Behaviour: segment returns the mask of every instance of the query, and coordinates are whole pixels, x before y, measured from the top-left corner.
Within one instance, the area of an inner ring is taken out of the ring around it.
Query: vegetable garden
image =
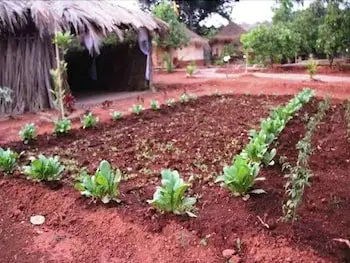
[[[350,162],[349,131],[349,103],[333,103],[328,99],[315,99],[313,90],[305,89],[293,97],[285,96],[216,95],[204,97],[183,93],[177,102],[171,97],[165,106],[155,100],[151,101],[149,111],[139,102],[133,105],[127,117],[115,110],[111,115],[111,122],[100,124],[97,117],[90,113],[83,116],[80,130],[71,130],[69,121],[64,119],[56,123],[53,134],[36,136],[35,124],[27,124],[19,133],[22,141],[8,143],[0,148],[0,195],[3,202],[0,226],[7,225],[3,234],[7,240],[6,249],[0,244],[2,258],[10,262],[15,252],[17,258],[31,262],[57,260],[61,262],[292,262],[341,262],[349,259],[349,247],[334,239],[349,239],[350,209],[348,190],[350,185],[348,178]],[[33,228],[27,219],[38,214],[46,216],[44,226]]]

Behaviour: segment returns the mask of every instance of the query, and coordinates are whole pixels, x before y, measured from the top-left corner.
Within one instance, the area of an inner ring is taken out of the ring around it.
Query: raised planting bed
[[[199,98],[186,104],[177,103],[172,107],[163,106],[157,111],[147,110],[138,115],[131,115],[119,120],[88,130],[73,130],[70,134],[60,137],[42,135],[26,146],[21,142],[14,142],[0,146],[17,152],[26,151],[21,159],[24,164],[29,163],[28,158],[42,153],[47,156],[58,155],[66,168],[59,188],[27,180],[19,171],[10,176],[0,175],[0,198],[2,202],[0,213],[0,257],[2,262],[177,262],[300,262],[344,262],[348,250],[345,244],[335,242],[334,238],[350,239],[350,207],[349,196],[350,146],[347,140],[343,105],[333,105],[315,131],[313,138],[314,151],[309,161],[310,168],[314,174],[310,188],[306,188],[302,204],[298,212],[300,217],[293,224],[282,222],[282,204],[286,198],[284,186],[286,182],[278,162],[279,156],[286,156],[292,165],[297,157],[296,143],[305,135],[305,115],[316,113],[318,101],[314,99],[302,108],[288,124],[273,145],[277,151],[275,166],[263,167],[259,174],[267,179],[256,183],[258,188],[262,188],[268,193],[259,195],[252,194],[247,201],[233,195],[227,190],[214,183],[215,178],[222,173],[223,166],[231,161],[249,141],[248,130],[258,129],[261,119],[268,117],[271,109],[288,101],[291,96],[252,96],[226,95]],[[196,218],[161,213],[151,207],[147,200],[151,199],[156,188],[160,183],[160,171],[164,167],[178,170],[184,179],[192,182],[187,194],[197,197]],[[122,171],[123,179],[120,183],[120,203],[93,203],[73,188],[74,176],[85,166],[92,175],[103,158]],[[45,215],[45,224],[38,226],[31,225],[29,218],[34,215]]]

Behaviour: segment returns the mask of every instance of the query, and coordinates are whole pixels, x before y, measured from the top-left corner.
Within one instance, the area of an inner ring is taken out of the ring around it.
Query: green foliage
[[[216,182],[223,182],[225,187],[229,189],[233,194],[237,196],[241,196],[245,195],[249,193],[265,193],[265,190],[259,189],[251,190],[254,185],[256,181],[260,181],[266,179],[262,177],[258,177],[259,172],[260,168],[258,163],[251,162],[243,156],[237,155],[232,166],[225,166],[223,170],[224,174],[216,179]]]
[[[188,66],[187,64],[186,71],[188,75],[189,76],[193,76],[193,75],[195,72],[197,68],[195,63],[193,62],[191,62]]]
[[[142,105],[140,104],[136,104],[132,105],[132,108],[130,109],[132,113],[137,115],[141,114],[144,109]]]
[[[152,100],[150,103],[151,108],[154,112],[155,111],[159,110],[160,106],[158,101],[156,100]]]
[[[92,128],[96,126],[99,120],[98,117],[94,116],[90,111],[89,113],[84,115],[82,121],[83,129]]]
[[[345,117],[347,125],[347,139],[350,144],[350,99],[348,99],[345,104],[344,107],[345,113]]]
[[[17,153],[10,150],[11,149],[4,150],[4,149],[0,147],[0,171],[2,171],[6,173],[11,173],[15,168],[17,164],[17,159],[18,155]]]
[[[123,113],[118,111],[113,111],[111,115],[113,120],[119,120],[123,118]]]
[[[313,76],[316,74],[317,70],[317,66],[316,62],[312,59],[310,59],[307,64],[307,71],[309,75],[310,79],[313,79]]]
[[[165,69],[167,73],[172,73],[174,71],[175,67],[175,65],[173,64],[171,55],[169,53],[165,53],[163,58],[164,64]]]
[[[266,135],[262,132],[260,132],[260,134],[251,139],[251,140],[244,150],[242,151],[241,156],[251,162],[260,164],[262,162],[266,164],[267,165],[273,165],[274,163],[273,158],[275,157],[276,153],[276,149],[272,149],[269,153],[268,149],[268,145],[266,142]]]
[[[21,138],[24,142],[26,144],[34,139],[35,139],[36,135],[36,128],[34,123],[28,123],[30,124],[25,124],[23,128],[20,130],[19,134]]]
[[[121,173],[119,169],[115,171],[112,169],[108,161],[102,160],[98,168],[93,176],[88,175],[86,171],[82,171],[79,178],[79,182],[75,184],[75,188],[83,195],[88,197],[92,197],[94,200],[99,199],[104,203],[108,203],[112,200],[117,201],[119,200],[115,199],[119,196],[119,184],[121,180]]]
[[[164,169],[161,172],[162,182],[162,186],[158,186],[153,196],[153,199],[148,202],[158,209],[167,212],[171,212],[175,214],[187,214],[192,217],[196,217],[192,212],[194,207],[193,207],[196,202],[196,197],[184,197],[185,192],[189,186],[189,184],[185,183],[176,170]]]
[[[187,34],[185,30],[185,25],[180,22],[178,18],[178,15],[174,9],[174,7],[170,1],[164,0],[155,5],[151,13],[156,17],[166,22],[169,26],[169,34],[165,37],[160,37],[156,36],[155,39],[157,46],[167,49],[172,48],[179,48],[184,46],[188,44],[189,40],[189,36]]]
[[[2,99],[3,100],[5,101],[3,102],[10,103],[12,102],[12,95],[13,91],[10,88],[6,87],[1,87],[0,85],[0,103]]]
[[[283,213],[283,217],[284,221],[295,221],[297,218],[297,210],[302,203],[302,199],[305,187],[310,185],[310,180],[312,173],[309,167],[309,159],[313,151],[312,142],[312,137],[317,126],[321,122],[330,106],[329,98],[319,103],[317,112],[314,116],[310,118],[306,126],[306,133],[304,137],[298,142],[296,147],[299,152],[297,161],[296,166],[292,167],[290,164],[286,163],[283,165],[283,169],[289,170],[289,173],[285,176],[287,179],[285,186],[286,193],[288,197],[288,200],[284,202],[282,207]]]
[[[60,180],[61,178],[62,173],[64,170],[64,166],[62,166],[59,160],[58,156],[48,158],[43,155],[39,155],[37,159],[32,160],[30,166],[25,166],[24,169],[24,174],[25,174],[30,178],[36,181],[53,181]]]
[[[191,98],[187,95],[188,94],[184,92],[184,94],[183,92],[180,96],[180,102],[183,104],[188,103],[190,99]]]
[[[68,133],[71,129],[71,121],[68,119],[62,119],[54,122],[54,126],[55,125],[53,133],[56,135],[60,135]]]
[[[175,102],[175,99],[171,98],[169,100],[168,98],[167,105],[170,107],[174,106]]]
[[[59,49],[61,49],[65,52],[66,52],[69,45],[71,43],[73,39],[73,35],[72,35],[68,32],[57,32],[55,36],[54,35],[53,43],[57,45]]]

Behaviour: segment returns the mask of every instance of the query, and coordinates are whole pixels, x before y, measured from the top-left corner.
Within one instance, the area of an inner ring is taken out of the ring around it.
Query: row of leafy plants
[[[260,131],[252,130],[250,132],[250,141],[247,146],[243,149],[241,153],[234,157],[232,164],[229,166],[224,167],[223,174],[216,179],[216,182],[220,182],[224,187],[229,189],[234,195],[249,197],[249,193],[253,193],[257,194],[266,193],[263,189],[252,189],[256,181],[266,180],[264,179],[266,178],[258,176],[262,164],[269,165],[273,165],[274,161],[273,160],[276,154],[276,148],[269,149],[270,145],[276,140],[285,127],[289,120],[291,120],[296,112],[302,108],[312,97],[314,95],[314,91],[309,89],[304,89],[288,102],[286,106],[279,106],[272,111],[269,117],[261,122],[260,127]]]
[[[346,126],[347,130],[347,139],[350,144],[350,99],[348,99],[345,103],[344,107],[345,111]]]
[[[26,144],[35,139],[37,135],[37,129],[34,123],[25,124],[19,132],[19,135],[23,142]],[[53,133],[56,135],[60,135],[67,134],[71,129],[71,120],[64,118],[54,121],[54,128]],[[81,123],[83,129],[87,129],[95,127],[100,120],[90,112],[82,116]],[[180,104],[185,104],[192,100],[197,100],[197,95],[193,94],[182,93],[179,98]],[[130,111],[132,114],[139,115],[144,111],[143,105],[139,103],[132,105]],[[160,110],[160,104],[158,100],[152,100],[150,103],[150,108],[154,111]],[[111,118],[114,120],[119,120],[123,118],[123,113],[119,111],[115,111],[111,113]],[[176,101],[173,97],[167,100],[167,106],[172,107],[175,105]]]
[[[310,179],[312,176],[312,172],[309,168],[309,161],[310,157],[313,152],[312,137],[316,128],[321,122],[330,106],[330,101],[328,97],[326,100],[322,101],[318,104],[318,110],[316,114],[309,119],[306,125],[306,132],[304,137],[297,143],[296,148],[298,151],[298,156],[295,167],[285,161],[282,166],[282,170],[289,172],[284,176],[288,179],[285,185],[286,196],[287,195],[289,199],[284,202],[282,208],[284,221],[292,221],[294,222],[297,218],[297,211],[300,206],[301,205],[305,187],[310,185]]]
[[[228,188],[235,194],[244,195],[250,192],[262,192],[260,191],[250,191],[256,181],[263,179],[258,176],[259,170],[262,163],[273,164],[272,160],[276,150],[268,150],[269,145],[276,139],[287,123],[302,106],[309,101],[313,94],[313,90],[305,89],[291,100],[285,107],[277,107],[266,120],[262,121],[260,132],[255,131],[251,131],[251,142],[234,160],[232,165],[224,168],[224,175],[217,181],[224,181],[224,185]],[[182,179],[179,173],[175,170],[163,169],[161,173],[162,180],[149,203],[160,210],[177,214],[187,214],[190,216],[195,216],[194,212],[195,208],[196,198],[184,195],[190,185]],[[119,191],[119,184],[123,175],[119,169],[114,170],[108,162],[103,160],[94,174],[90,175],[87,171],[83,169],[78,176],[75,187],[81,194],[106,203],[112,200],[118,201]],[[56,181],[61,179],[65,167],[60,162],[58,156],[52,157],[46,157],[40,154],[37,158],[33,159],[28,166],[17,168],[30,179],[37,181]],[[2,170],[7,174],[11,174],[18,166],[17,162],[19,155],[9,149],[5,150],[0,148],[0,170]]]

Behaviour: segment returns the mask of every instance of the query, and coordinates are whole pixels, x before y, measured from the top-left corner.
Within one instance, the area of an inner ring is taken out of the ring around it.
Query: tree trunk
[[[330,62],[329,66],[332,67],[333,65],[334,59],[334,55],[333,54],[329,56],[329,64]]]

